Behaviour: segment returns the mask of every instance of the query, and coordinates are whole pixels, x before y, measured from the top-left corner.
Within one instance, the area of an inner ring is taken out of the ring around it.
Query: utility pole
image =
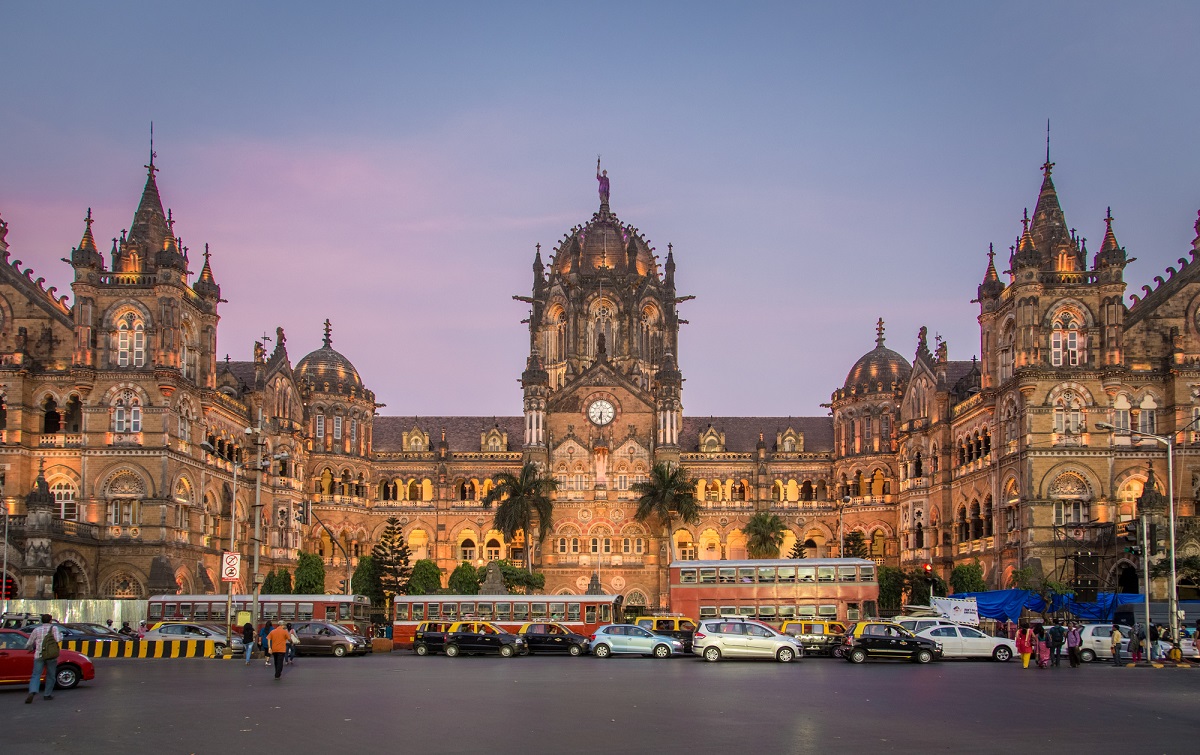
[[[1151,546],[1149,539],[1148,517],[1143,513],[1140,518],[1141,530],[1143,572],[1145,629],[1147,643],[1149,643],[1150,631],[1150,587],[1149,554]],[[1147,646],[1146,658],[1148,662],[1152,657]]]
[[[264,443],[262,439],[263,421],[263,411],[260,405],[258,412],[257,428],[247,430],[248,434],[252,433],[257,447],[257,451],[254,513],[253,564],[252,568],[253,572],[252,620],[257,624],[259,616],[259,598],[261,583],[259,571],[261,550],[261,491],[263,458],[262,451]]]

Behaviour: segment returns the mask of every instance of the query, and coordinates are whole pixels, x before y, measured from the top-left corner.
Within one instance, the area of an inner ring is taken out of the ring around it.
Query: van
[[[794,636],[799,640],[807,653],[814,653],[835,656],[841,645],[841,638],[848,631],[845,623],[837,621],[802,620],[804,621],[785,621],[781,628],[781,632]]]
[[[690,653],[697,624],[695,620],[686,617],[674,615],[664,615],[662,616],[639,616],[634,619],[634,624],[657,634],[679,639],[683,644],[684,653]]]

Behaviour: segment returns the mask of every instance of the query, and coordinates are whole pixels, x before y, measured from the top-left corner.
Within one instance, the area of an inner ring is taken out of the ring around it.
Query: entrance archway
[[[56,599],[76,599],[85,597],[87,588],[85,576],[79,566],[71,561],[64,561],[57,568],[53,576],[53,594]]]
[[[1118,592],[1125,594],[1137,594],[1141,592],[1139,585],[1139,578],[1136,569],[1132,566],[1128,564],[1123,564],[1118,568],[1117,581]]]

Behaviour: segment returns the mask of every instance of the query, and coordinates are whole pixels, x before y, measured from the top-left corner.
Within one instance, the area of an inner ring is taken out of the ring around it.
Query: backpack
[[[1065,630],[1060,626],[1056,625],[1051,627],[1049,631],[1053,644],[1060,645],[1062,644],[1065,637]]]
[[[45,660],[50,660],[58,658],[60,654],[60,645],[55,637],[52,628],[46,634],[42,641],[40,659]]]

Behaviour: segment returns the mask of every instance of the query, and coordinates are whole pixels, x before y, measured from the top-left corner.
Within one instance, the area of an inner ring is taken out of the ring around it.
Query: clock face
[[[590,421],[595,425],[602,426],[611,422],[615,416],[615,409],[612,403],[603,399],[594,401],[590,404],[587,410],[587,415]]]

